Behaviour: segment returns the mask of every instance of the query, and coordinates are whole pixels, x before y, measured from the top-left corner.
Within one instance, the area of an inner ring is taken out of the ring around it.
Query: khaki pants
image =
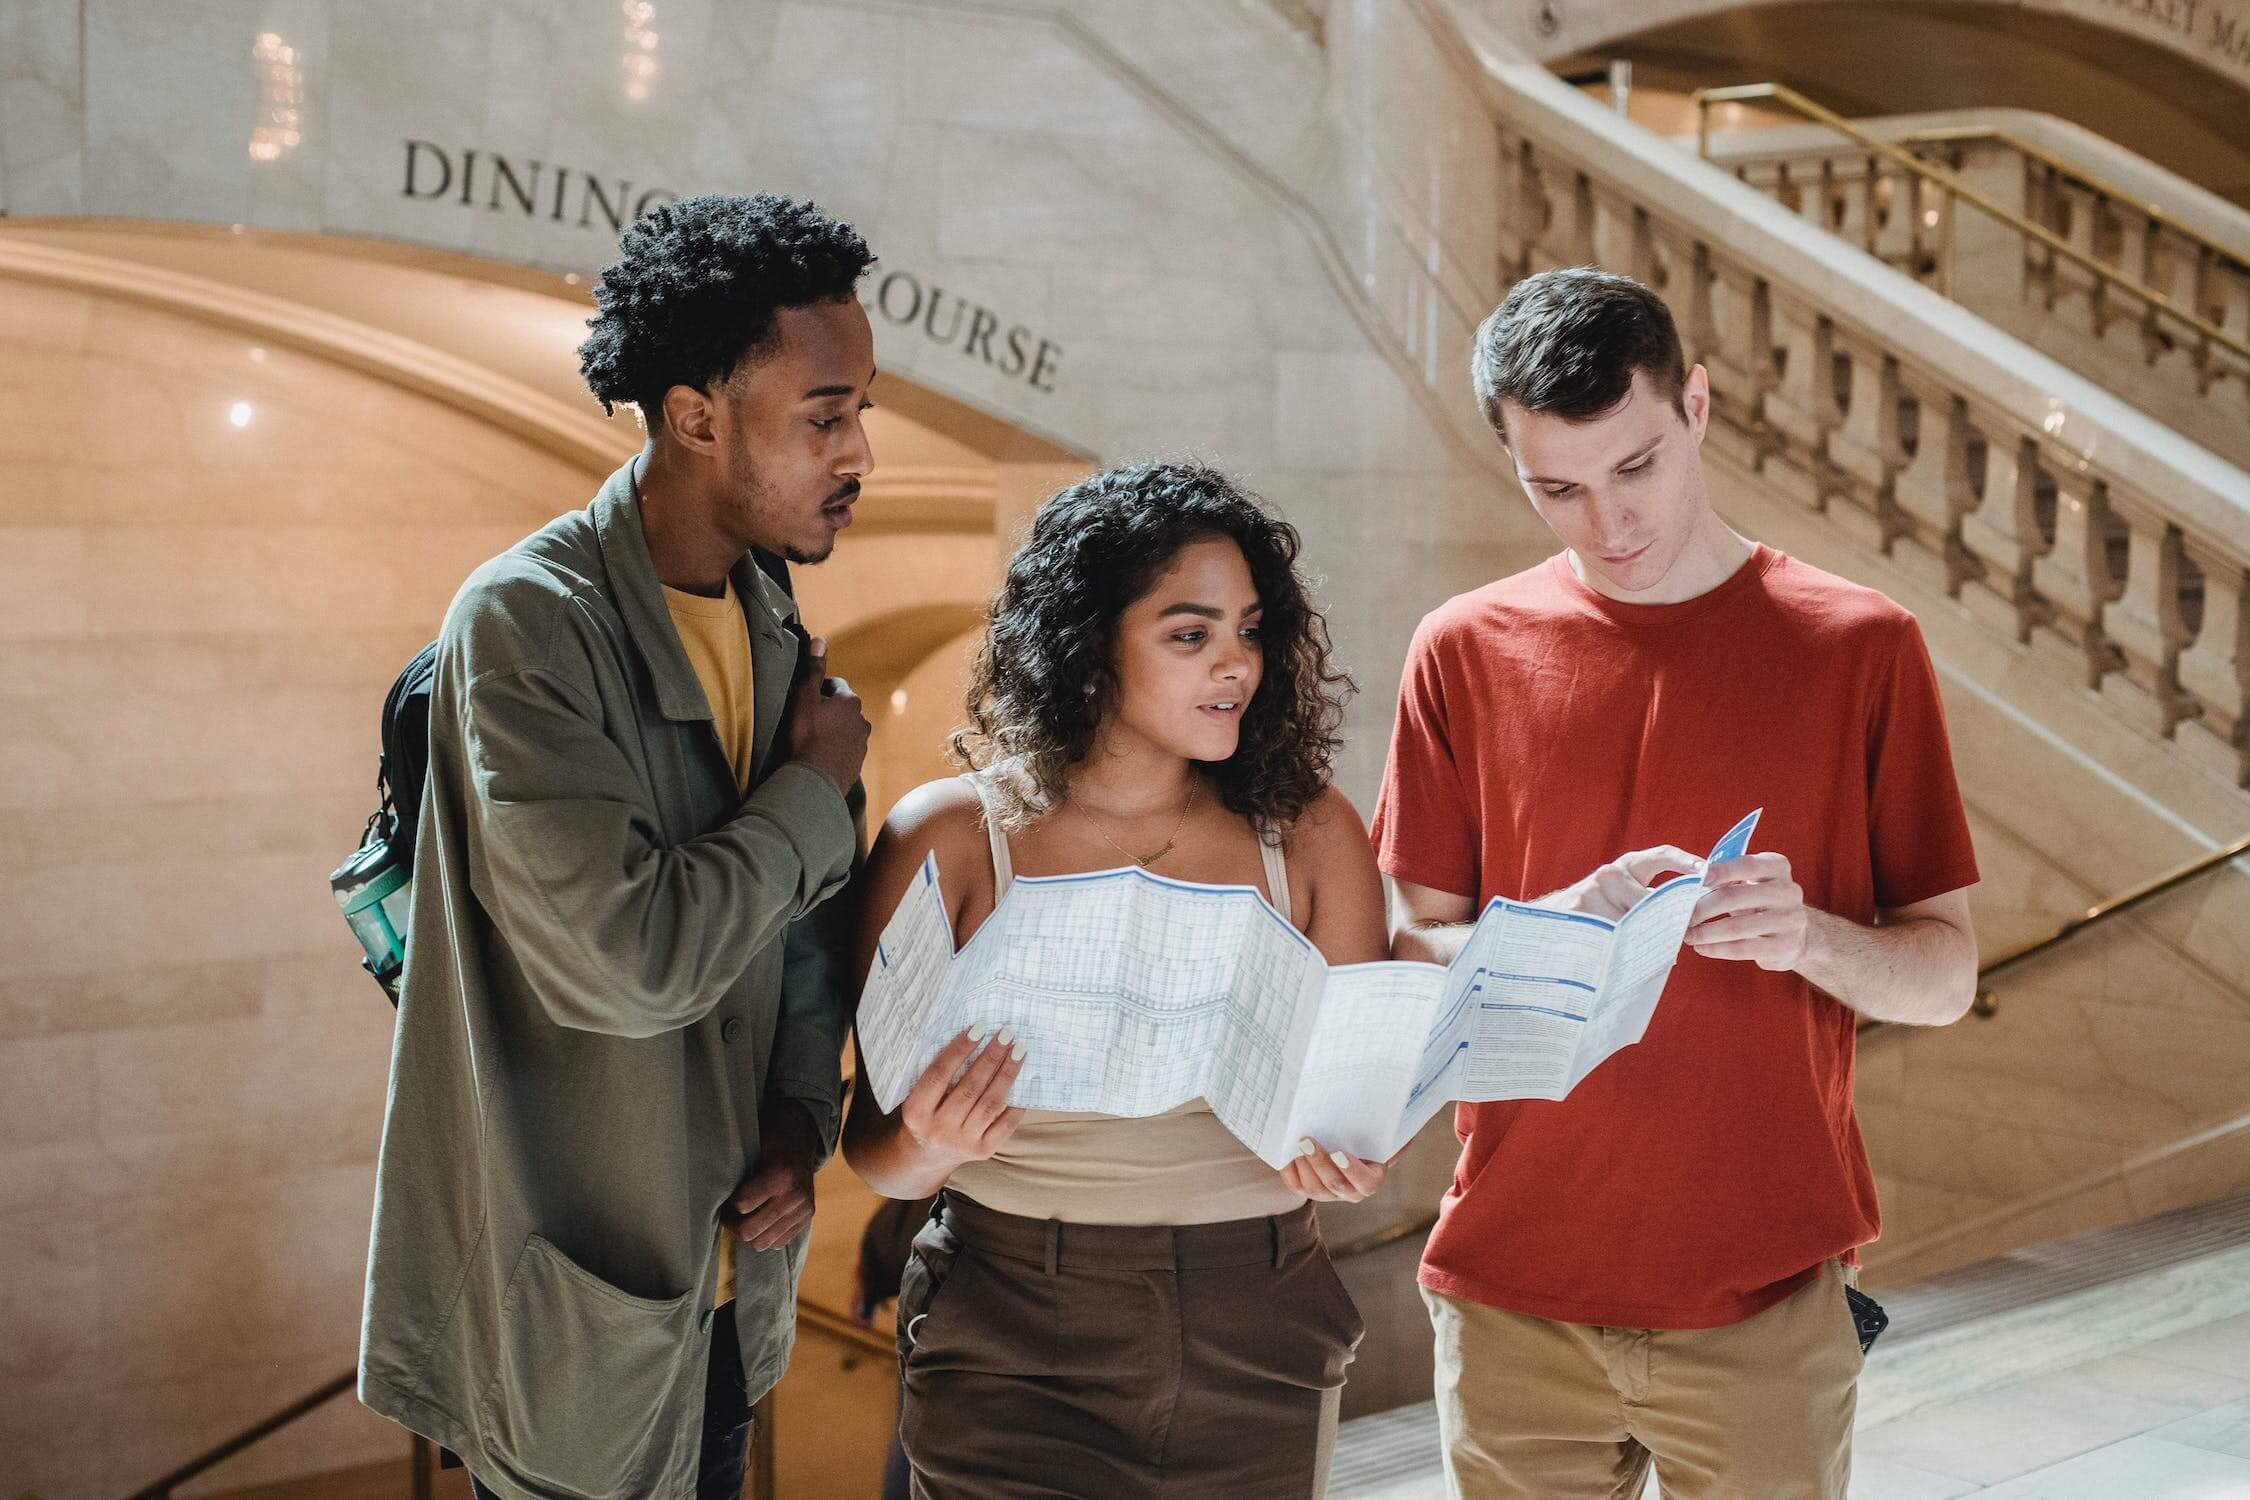
[[[1636,1500],[1653,1461],[1665,1500],[1844,1500],[1861,1354],[1839,1267],[1830,1262],[1811,1283],[1776,1305],[1736,1325],[1704,1330],[1653,1330],[1566,1324],[1423,1291],[1436,1330],[1436,1392],[1449,1494],[1464,1500]]]

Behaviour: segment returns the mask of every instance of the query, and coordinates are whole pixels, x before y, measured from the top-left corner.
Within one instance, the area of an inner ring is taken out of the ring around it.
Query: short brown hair
[[[1579,422],[1603,415],[1626,400],[1636,372],[1646,371],[1656,392],[1684,414],[1681,399],[1686,373],[1684,353],[1673,317],[1661,297],[1634,279],[1585,266],[1541,272],[1519,281],[1476,331],[1471,363],[1475,394],[1488,422],[1506,443],[1502,401]]]

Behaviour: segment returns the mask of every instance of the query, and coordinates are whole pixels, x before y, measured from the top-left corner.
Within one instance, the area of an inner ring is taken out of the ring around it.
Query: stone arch
[[[1490,0],[1463,0],[1496,26],[1513,31],[1526,52],[1572,80],[1599,78],[1615,58],[1632,62],[1637,120],[1665,133],[1694,128],[1683,97],[1697,87],[1769,82],[1788,84],[1847,116],[1866,117],[2008,107],[2051,114],[2116,142],[2220,195],[2250,203],[2250,149],[2236,123],[2250,113],[2250,0],[2200,0],[2193,6],[2089,4],[2073,0],[1898,0],[1656,0],[1626,8],[1556,0],[1544,6],[1501,6]]]
[[[925,604],[875,615],[837,633],[830,641],[831,660],[853,672],[854,687],[864,696],[877,684],[887,691],[945,643],[982,626],[985,617],[982,603],[956,601]]]
[[[958,719],[969,644],[984,626],[982,603],[957,601],[922,604],[877,615],[840,631],[830,643],[830,661],[860,695],[874,730],[866,771],[870,822],[878,821],[891,804],[913,786],[947,773],[945,734]]]
[[[2055,21],[2166,49],[2191,63],[2250,88],[2250,0],[2198,0],[2196,6],[2106,3],[2102,0],[1942,0],[1942,4],[1910,2],[1885,8],[1895,14],[1904,12],[2014,15],[2034,25]],[[1451,0],[1536,59],[1550,61],[1660,28],[1736,13],[1831,7],[1845,0],[1642,0],[1630,6],[1593,4],[1583,0],[1549,0],[1529,5],[1510,0]]]

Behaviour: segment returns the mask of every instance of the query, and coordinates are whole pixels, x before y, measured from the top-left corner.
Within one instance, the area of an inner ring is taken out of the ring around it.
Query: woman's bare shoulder
[[[1364,962],[1388,956],[1381,880],[1363,821],[1349,798],[1331,785],[1292,826],[1289,853],[1293,885],[1308,894],[1304,928],[1331,964]]]
[[[949,857],[982,847],[986,841],[981,800],[968,779],[956,776],[924,783],[900,798],[884,821],[883,836],[901,855],[919,861],[923,854],[936,851],[943,865]]]
[[[1291,860],[1303,859],[1315,865],[1338,859],[1372,858],[1365,822],[1348,796],[1331,784],[1300,814],[1287,831],[1285,846]]]

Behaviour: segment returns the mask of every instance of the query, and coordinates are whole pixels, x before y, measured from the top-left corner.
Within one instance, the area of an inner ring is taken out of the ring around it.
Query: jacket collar
[[[775,584],[747,552],[729,570],[750,630],[756,710],[753,740],[753,781],[762,781],[771,769],[778,734],[803,654],[808,645],[794,598]]]
[[[670,720],[709,720],[712,713],[666,606],[647,546],[635,476],[635,460],[629,461],[607,479],[589,507],[615,607],[630,640],[650,671],[660,711]],[[799,642],[791,627],[798,617],[795,605],[745,553],[729,572],[743,609],[752,647],[757,713],[756,756],[762,763],[778,725],[798,660]]]

